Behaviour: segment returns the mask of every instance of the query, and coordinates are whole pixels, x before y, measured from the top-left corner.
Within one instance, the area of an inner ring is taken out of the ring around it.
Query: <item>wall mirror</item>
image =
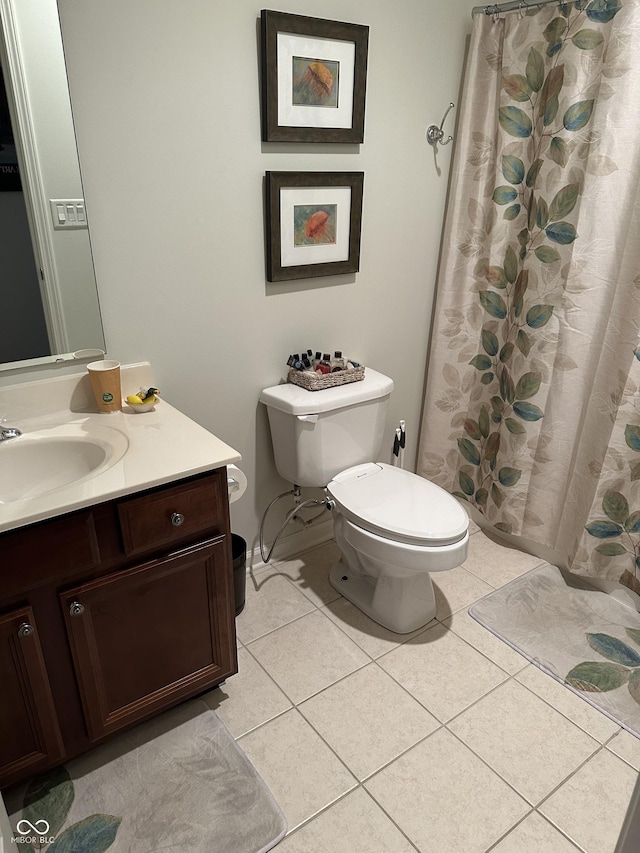
[[[0,221],[0,370],[18,370],[89,357],[105,348],[72,116],[56,0],[0,0],[0,58],[7,100],[0,106]]]

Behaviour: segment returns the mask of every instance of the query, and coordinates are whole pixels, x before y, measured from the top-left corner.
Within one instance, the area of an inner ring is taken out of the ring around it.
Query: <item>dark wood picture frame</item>
[[[364,138],[365,101],[369,27],[363,25],[339,22],[267,10],[261,11],[262,83],[262,140],[268,142],[301,142],[362,143]],[[306,61],[287,54],[287,50],[297,51],[297,43],[303,56],[311,52],[315,54],[306,58],[308,68],[305,80],[296,88],[292,63]],[[312,103],[295,102],[295,89],[312,98]],[[331,75],[326,66],[342,67],[340,74]],[[289,46],[280,52],[278,46],[281,35]],[[320,104],[323,96],[334,99],[330,105]],[[313,92],[318,93],[318,101],[313,101]],[[314,68],[322,72],[319,78]],[[291,111],[283,116],[283,110]]]
[[[359,271],[364,172],[267,172],[265,182],[267,279],[271,282],[353,273]],[[295,216],[302,216],[304,221],[296,232]],[[302,243],[298,242],[297,233],[302,233]]]

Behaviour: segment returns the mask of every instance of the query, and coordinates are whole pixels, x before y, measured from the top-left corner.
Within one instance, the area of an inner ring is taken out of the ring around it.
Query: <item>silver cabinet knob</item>
[[[178,527],[182,525],[185,521],[185,517],[182,513],[174,512],[171,516],[171,523],[174,527]]]
[[[34,634],[34,627],[27,622],[23,622],[19,627],[17,633],[20,639],[26,638]]]
[[[76,617],[82,615],[85,609],[84,605],[79,602],[75,601],[70,604],[69,612],[72,617]]]

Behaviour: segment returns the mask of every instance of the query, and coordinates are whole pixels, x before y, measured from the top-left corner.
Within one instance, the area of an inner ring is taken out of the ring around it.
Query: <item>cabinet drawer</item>
[[[43,583],[94,568],[100,564],[100,554],[92,511],[83,511],[71,515],[2,534],[0,541],[0,587],[3,597],[15,596]]]
[[[218,471],[208,477],[174,486],[120,503],[118,509],[125,553],[129,555],[142,553],[198,537],[225,532],[226,492],[221,489],[225,479],[222,472]]]

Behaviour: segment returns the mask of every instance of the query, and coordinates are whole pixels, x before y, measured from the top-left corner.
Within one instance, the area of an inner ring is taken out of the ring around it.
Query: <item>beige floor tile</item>
[[[627,731],[623,730],[610,741],[606,745],[609,750],[621,758],[637,770],[640,771],[640,739],[631,734]]]
[[[249,644],[248,649],[291,700],[297,704],[370,662],[370,658],[321,612],[315,611]]]
[[[278,853],[415,853],[415,848],[407,840],[366,792],[360,788],[352,792],[281,842],[277,848]]]
[[[443,621],[443,624],[507,672],[513,674],[525,668],[528,664],[527,659],[512,649],[509,645],[498,638],[469,615],[468,611],[464,609],[457,612],[452,616]]]
[[[432,578],[436,601],[436,618],[442,620],[459,610],[468,608],[471,604],[493,591],[493,587],[466,570],[462,565],[451,570],[433,573]]]
[[[534,806],[538,803],[598,749],[598,743],[559,713],[520,684],[510,680],[485,697],[447,726]]]
[[[238,743],[267,785],[285,814],[290,831],[338,799],[357,785],[355,779],[295,708],[239,739]]]
[[[379,659],[378,663],[434,715],[441,721],[445,722],[458,714],[507,678],[506,673],[442,625],[435,625]]]
[[[499,844],[492,848],[491,853],[576,853],[577,849],[571,842],[547,821],[534,811],[504,838]]]
[[[238,673],[230,678],[218,688],[209,692],[202,697],[217,714],[232,734],[236,738],[273,718],[291,707],[291,703],[287,698],[246,649],[242,648],[238,650]]]
[[[360,781],[378,770],[436,729],[441,724],[376,664],[372,663],[323,691],[300,705],[298,709],[334,750]]]
[[[560,787],[538,810],[587,853],[613,853],[631,797],[637,776],[636,771],[604,748]]]
[[[482,853],[527,813],[528,805],[493,772],[446,730],[440,729],[366,782],[364,786],[422,853]]]
[[[531,664],[516,676],[517,680],[523,684],[559,711],[586,732],[601,743],[605,742],[619,730],[619,726],[583,699],[536,666]]]
[[[255,578],[248,577],[246,584],[246,601],[244,610],[236,620],[236,629],[238,637],[244,645],[315,609],[313,603],[295,588],[287,578],[274,573],[273,568],[256,573]]]
[[[373,659],[377,658],[425,630],[424,626],[413,632],[405,634],[398,634],[380,625],[344,598],[340,597],[323,608],[323,612],[366,652]],[[435,625],[436,621],[432,619],[431,625]]]
[[[542,563],[541,559],[495,541],[482,531],[471,537],[468,557],[463,566],[467,570],[483,580],[494,588],[498,588]]]
[[[335,541],[332,540],[287,561],[278,561],[274,562],[274,568],[292,581],[298,590],[317,606],[321,606],[340,597],[339,593],[331,585],[329,581],[329,571],[341,556]]]

